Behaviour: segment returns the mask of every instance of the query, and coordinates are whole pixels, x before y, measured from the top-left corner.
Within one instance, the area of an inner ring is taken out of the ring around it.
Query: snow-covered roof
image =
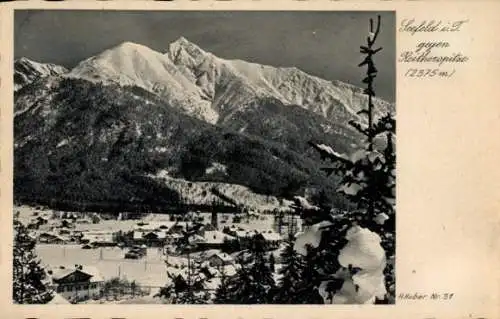
[[[187,278],[188,272],[187,267],[180,268],[168,267],[167,272],[174,276],[180,276],[185,279]]]
[[[200,235],[196,234],[195,234],[191,236],[190,235],[190,239],[193,241],[203,241],[204,239],[204,237]]]
[[[263,232],[262,234],[265,240],[268,241],[278,241],[282,240],[282,238],[280,234],[276,232]]]
[[[168,230],[178,223],[174,221],[173,222],[169,221],[152,221],[150,222],[144,223],[144,225],[136,225],[134,226],[134,230],[152,231],[161,229]]]
[[[138,240],[143,238],[143,232],[139,231],[134,231],[133,234],[133,238],[134,240]]]
[[[84,234],[82,238],[82,240],[88,240],[89,242],[108,243],[113,243],[114,241],[114,239],[112,234]]]
[[[235,239],[234,237],[217,230],[215,231],[205,231],[204,237],[205,243],[214,244],[221,244],[223,243],[225,239],[230,240]]]
[[[38,237],[45,236],[50,236],[50,237],[58,239],[62,241],[66,241],[67,239],[57,234],[50,232],[43,232],[39,234]]]
[[[151,231],[143,233],[143,237],[151,235],[155,235],[158,239],[162,239],[166,238],[166,232],[164,231]]]
[[[91,276],[90,281],[91,282],[99,282],[104,280],[104,279],[97,267],[93,266],[85,265],[81,265],[81,269],[77,269],[74,265],[72,266],[61,266],[65,268],[60,268],[53,270],[52,279],[55,280],[59,280],[77,271],[79,271],[86,274]]]
[[[177,233],[173,233],[171,234],[166,234],[166,237],[175,239],[177,238],[181,238],[184,236],[181,234]]]
[[[260,232],[256,230],[252,230],[246,229],[244,230],[239,230],[235,231],[236,236],[241,238],[252,237]]]

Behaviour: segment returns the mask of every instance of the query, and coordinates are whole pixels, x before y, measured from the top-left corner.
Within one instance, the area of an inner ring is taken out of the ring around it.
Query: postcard
[[[16,1],[0,6],[1,70],[1,175],[2,232],[1,259],[2,304],[7,318],[279,318],[499,318],[499,296],[500,155],[498,91],[499,4],[493,2],[309,1],[70,1],[58,2]]]

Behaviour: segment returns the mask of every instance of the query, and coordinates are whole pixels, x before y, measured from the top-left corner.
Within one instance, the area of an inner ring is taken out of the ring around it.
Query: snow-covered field
[[[36,246],[36,251],[43,264],[51,268],[55,268],[63,265],[70,266],[74,264],[79,264],[95,266],[106,280],[115,277],[125,278],[129,280],[134,280],[144,286],[164,286],[167,281],[166,266],[163,260],[164,256],[155,248],[148,249],[147,256],[138,260],[124,259],[124,255],[126,251],[119,248],[86,249],[81,249],[79,245],[64,245],[40,244]],[[169,262],[186,263],[185,259],[180,257],[168,256]]]

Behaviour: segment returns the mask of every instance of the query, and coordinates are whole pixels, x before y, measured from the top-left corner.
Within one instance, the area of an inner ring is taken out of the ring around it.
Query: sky
[[[374,85],[377,95],[391,102],[395,102],[395,12],[289,11],[264,12],[254,11],[98,11],[74,10],[15,10],[14,58],[26,57],[38,62],[60,64],[72,69],[80,61],[126,41],[142,44],[161,52],[166,52],[169,44],[182,36],[209,52],[226,59],[240,59],[262,64],[287,67],[294,66],[310,74],[329,80],[339,80],[360,86],[365,70],[357,66],[362,59],[358,48],[365,43],[369,27],[369,19],[381,15],[382,25],[377,44],[384,49],[374,57],[379,73]]]

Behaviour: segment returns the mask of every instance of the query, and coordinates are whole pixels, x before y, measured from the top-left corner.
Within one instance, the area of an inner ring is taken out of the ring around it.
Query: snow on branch
[[[351,164],[351,163],[347,155],[336,152],[332,147],[324,144],[320,144],[316,143],[310,141],[310,142],[307,143],[319,152],[322,159],[328,158],[335,161],[338,161]]]
[[[343,268],[336,275],[341,276],[342,271],[348,270],[351,276],[344,276],[345,280],[341,289],[332,297],[332,303],[337,304],[361,304],[374,303],[375,298],[383,298],[386,293],[384,281],[384,271],[386,264],[386,257],[385,252],[380,244],[381,240],[380,236],[373,232],[365,228],[358,226],[353,226],[347,231],[346,238],[348,242],[345,247],[341,250],[338,259],[339,263]]]

